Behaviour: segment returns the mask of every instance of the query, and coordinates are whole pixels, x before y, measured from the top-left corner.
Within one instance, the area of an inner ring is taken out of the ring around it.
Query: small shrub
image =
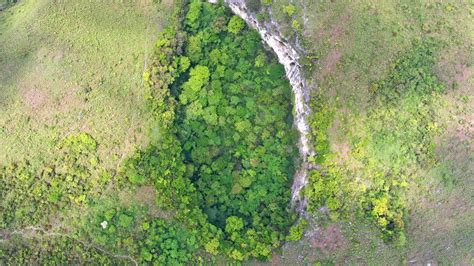
[[[237,34],[245,27],[245,23],[242,19],[237,16],[233,16],[230,20],[227,27],[229,32],[234,33],[232,34]]]
[[[292,17],[295,13],[296,12],[296,8],[293,4],[289,4],[284,6],[283,7],[283,11],[288,17]]]

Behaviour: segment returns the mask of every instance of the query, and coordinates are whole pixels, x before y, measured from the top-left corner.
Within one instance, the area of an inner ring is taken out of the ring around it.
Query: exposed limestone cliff
[[[282,38],[277,25],[272,19],[268,21],[261,22],[257,20],[256,16],[247,8],[244,0],[225,0],[225,2],[237,16],[241,17],[248,25],[258,31],[261,36],[263,41],[272,49],[277,56],[279,61],[284,67],[294,95],[294,125],[299,133],[299,145],[298,143],[301,164],[298,169],[294,177],[292,188],[292,202],[296,208],[300,213],[304,212],[306,205],[306,199],[300,197],[300,190],[307,185],[308,181],[307,173],[310,166],[308,159],[309,157],[314,155],[314,151],[308,138],[310,132],[310,128],[308,124],[308,117],[311,111],[309,107],[310,90],[304,77],[302,67],[299,63],[300,56],[296,50],[289,42]],[[217,1],[209,0],[212,3]]]

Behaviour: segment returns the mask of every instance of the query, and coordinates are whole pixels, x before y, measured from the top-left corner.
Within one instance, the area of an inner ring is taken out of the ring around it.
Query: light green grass
[[[307,51],[315,53],[319,59],[309,77],[317,86],[318,99],[334,110],[335,116],[327,133],[332,151],[337,155],[333,162],[344,167],[349,180],[356,177],[368,181],[373,170],[381,166],[364,163],[355,155],[360,151],[365,152],[362,157],[373,163],[383,163],[383,168],[389,172],[400,168],[414,174],[408,178],[416,178],[406,195],[408,211],[406,228],[407,244],[404,249],[397,249],[381,242],[374,246],[371,241],[379,233],[366,225],[357,227],[353,230],[345,230],[345,237],[350,240],[348,245],[336,254],[318,257],[340,263],[384,264],[413,263],[473,264],[473,237],[474,227],[471,221],[474,214],[472,207],[472,182],[474,159],[472,114],[474,110],[473,98],[474,28],[473,24],[474,6],[473,1],[407,1],[403,0],[389,1],[299,1],[273,0],[273,14],[281,24],[286,36],[292,36],[291,21],[298,20],[303,26],[303,45]],[[433,161],[426,164],[405,165],[394,165],[404,159],[398,157],[407,146],[401,143],[419,134],[415,126],[401,125],[403,121],[415,122],[423,116],[406,117],[405,111],[417,106],[416,98],[408,98],[397,106],[399,112],[376,120],[370,113],[390,114],[390,107],[376,106],[371,99],[374,82],[384,79],[395,60],[413,49],[413,42],[429,37],[435,38],[441,45],[436,54],[437,60],[434,71],[446,87],[446,92],[440,95],[428,107],[436,112],[433,128],[441,128],[441,134],[430,142],[435,147]],[[291,2],[297,7],[297,13],[291,18],[283,13],[281,8]],[[355,151],[354,144],[363,139],[369,139],[364,148]],[[375,136],[374,127],[383,131],[390,127],[390,134]],[[350,228],[344,222],[341,228]],[[298,254],[298,248],[290,252]],[[388,139],[388,135],[396,136]]]
[[[150,51],[163,18],[152,1],[70,1],[24,0],[0,14],[0,108],[0,160],[2,164],[27,158],[35,163],[40,159],[54,154],[54,145],[61,139],[70,134],[84,132],[91,134],[99,143],[99,152],[106,166],[113,167],[132,150],[134,146],[146,143],[144,132],[147,120],[142,74]]]

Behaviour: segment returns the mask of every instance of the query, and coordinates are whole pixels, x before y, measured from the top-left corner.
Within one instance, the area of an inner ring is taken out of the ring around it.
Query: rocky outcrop
[[[300,196],[300,191],[308,184],[308,170],[310,166],[308,158],[314,155],[314,151],[309,140],[310,128],[308,124],[308,117],[311,111],[309,107],[310,90],[303,75],[303,70],[299,62],[300,55],[289,42],[282,38],[277,25],[273,20],[262,22],[258,21],[255,15],[247,8],[244,0],[225,0],[225,2],[237,16],[241,17],[247,24],[259,32],[263,40],[274,52],[277,56],[279,61],[284,67],[294,95],[294,125],[299,133],[299,143],[300,165],[294,177],[292,188],[292,203],[300,213],[304,212],[306,205],[306,200]]]

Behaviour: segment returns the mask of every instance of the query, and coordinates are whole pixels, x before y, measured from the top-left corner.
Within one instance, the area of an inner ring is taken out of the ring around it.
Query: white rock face
[[[295,100],[294,105],[295,110],[294,115],[294,125],[299,132],[299,152],[301,159],[301,164],[295,174],[292,187],[292,203],[302,215],[306,207],[306,199],[301,198],[300,192],[308,183],[307,171],[311,165],[308,162],[308,157],[315,154],[314,150],[308,138],[310,130],[307,120],[311,111],[309,107],[310,90],[304,78],[302,68],[298,61],[300,57],[297,51],[287,42],[282,38],[277,26],[271,21],[262,23],[258,21],[253,13],[247,9],[246,5],[244,0],[224,0],[235,14],[240,17],[250,26],[258,31],[264,41],[276,54],[280,63],[284,66],[287,77],[291,85]],[[209,0],[211,3],[215,1]]]

